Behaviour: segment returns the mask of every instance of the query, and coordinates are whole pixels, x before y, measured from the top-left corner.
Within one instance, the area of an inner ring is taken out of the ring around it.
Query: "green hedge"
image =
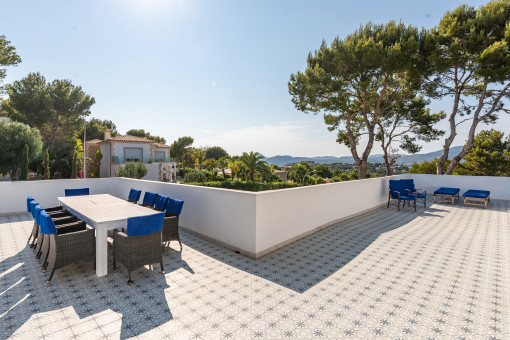
[[[212,187],[230,189],[248,191],[261,191],[281,189],[289,188],[298,187],[299,185],[295,183],[281,182],[270,182],[266,183],[246,181],[211,181],[213,182],[193,183],[185,183],[188,184],[195,185]]]

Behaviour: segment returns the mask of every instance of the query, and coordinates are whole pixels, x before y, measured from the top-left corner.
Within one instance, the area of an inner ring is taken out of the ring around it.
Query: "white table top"
[[[59,197],[59,201],[66,206],[85,216],[89,219],[97,223],[101,223],[124,220],[130,217],[151,215],[157,213],[155,210],[135,204],[126,201],[108,194],[102,194],[98,195],[87,195],[81,196]]]

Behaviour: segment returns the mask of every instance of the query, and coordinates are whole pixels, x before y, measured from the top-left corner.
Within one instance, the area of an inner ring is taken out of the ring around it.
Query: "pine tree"
[[[19,180],[28,180],[28,170],[29,156],[28,158],[29,152],[29,147],[26,143],[25,145],[22,154],[21,159],[21,163]]]

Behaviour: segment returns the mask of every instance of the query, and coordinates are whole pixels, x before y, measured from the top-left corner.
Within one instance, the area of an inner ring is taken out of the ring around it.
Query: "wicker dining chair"
[[[141,190],[139,190],[131,188],[128,197],[128,202],[136,204],[139,200],[141,196]]]
[[[182,248],[182,244],[180,239],[178,227],[179,221],[179,217],[182,211],[184,201],[181,200],[170,198],[169,197],[166,207],[165,217],[164,222],[162,236],[162,242],[167,244],[168,246],[170,241],[175,240],[179,242],[180,248]]]
[[[66,197],[75,196],[89,195],[89,188],[78,188],[76,189],[65,189],[65,195]]]
[[[34,218],[34,222],[36,226],[36,231],[34,240],[35,244],[31,245],[36,253],[36,260],[39,260],[42,253],[43,236],[40,231],[41,226],[39,217],[40,217],[39,211],[43,209],[35,200],[30,203],[31,204],[32,214]],[[71,217],[73,215],[69,211],[63,210],[54,210],[56,211],[45,212],[49,215],[56,219]]]
[[[128,218],[127,223],[127,229],[126,233],[116,230],[114,231],[113,244],[113,271],[116,271],[116,263],[117,261],[124,265],[128,271],[128,286],[133,283],[131,275],[131,271],[146,265],[151,265],[159,262],[161,267],[161,273],[164,273],[164,267],[162,258],[161,233],[165,214],[162,212],[151,215],[132,217]]]
[[[148,192],[145,192],[143,200],[141,205],[147,207],[153,208],[156,201],[157,195],[156,193],[150,192],[146,191]]]
[[[85,228],[78,231],[73,231],[66,233],[59,233],[52,217],[44,212],[41,212],[41,232],[49,238],[49,249],[47,262],[45,269],[51,270],[47,281],[48,285],[50,283],[54,274],[55,270],[76,262],[87,261],[95,261],[96,250],[95,249],[95,230],[85,225]]]
[[[157,193],[156,200],[154,206],[154,210],[161,211],[165,211],[167,203],[170,197],[158,194]]]

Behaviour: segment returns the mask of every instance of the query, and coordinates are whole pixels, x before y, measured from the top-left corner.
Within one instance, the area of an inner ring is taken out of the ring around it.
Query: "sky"
[[[307,53],[318,48],[323,40],[329,43],[337,36],[345,37],[367,22],[383,23],[392,20],[427,28],[435,26],[446,11],[464,2],[446,0],[412,1],[407,0],[391,1],[307,1],[169,0],[130,0],[46,1],[3,0],[1,4],[0,32],[15,46],[23,62],[16,67],[8,67],[4,84],[20,79],[30,72],[40,72],[48,80],[69,79],[97,100],[90,117],[112,120],[122,134],[131,128],[142,129],[166,138],[168,144],[182,136],[194,137],[194,147],[221,146],[233,155],[248,151],[257,151],[268,157],[278,155],[307,156],[350,156],[348,147],[336,143],[336,133],[328,131],[321,115],[304,114],[293,106],[287,85],[291,74],[305,69]],[[442,140],[423,145],[422,153],[441,149]],[[432,111],[450,109],[449,100],[431,104]],[[468,128],[461,128],[454,145],[464,145]],[[510,119],[506,117],[498,122],[497,128],[509,131]],[[480,6],[485,1],[469,1],[469,5]],[[440,122],[439,128],[447,128],[446,122]],[[381,153],[377,145],[371,153]]]

